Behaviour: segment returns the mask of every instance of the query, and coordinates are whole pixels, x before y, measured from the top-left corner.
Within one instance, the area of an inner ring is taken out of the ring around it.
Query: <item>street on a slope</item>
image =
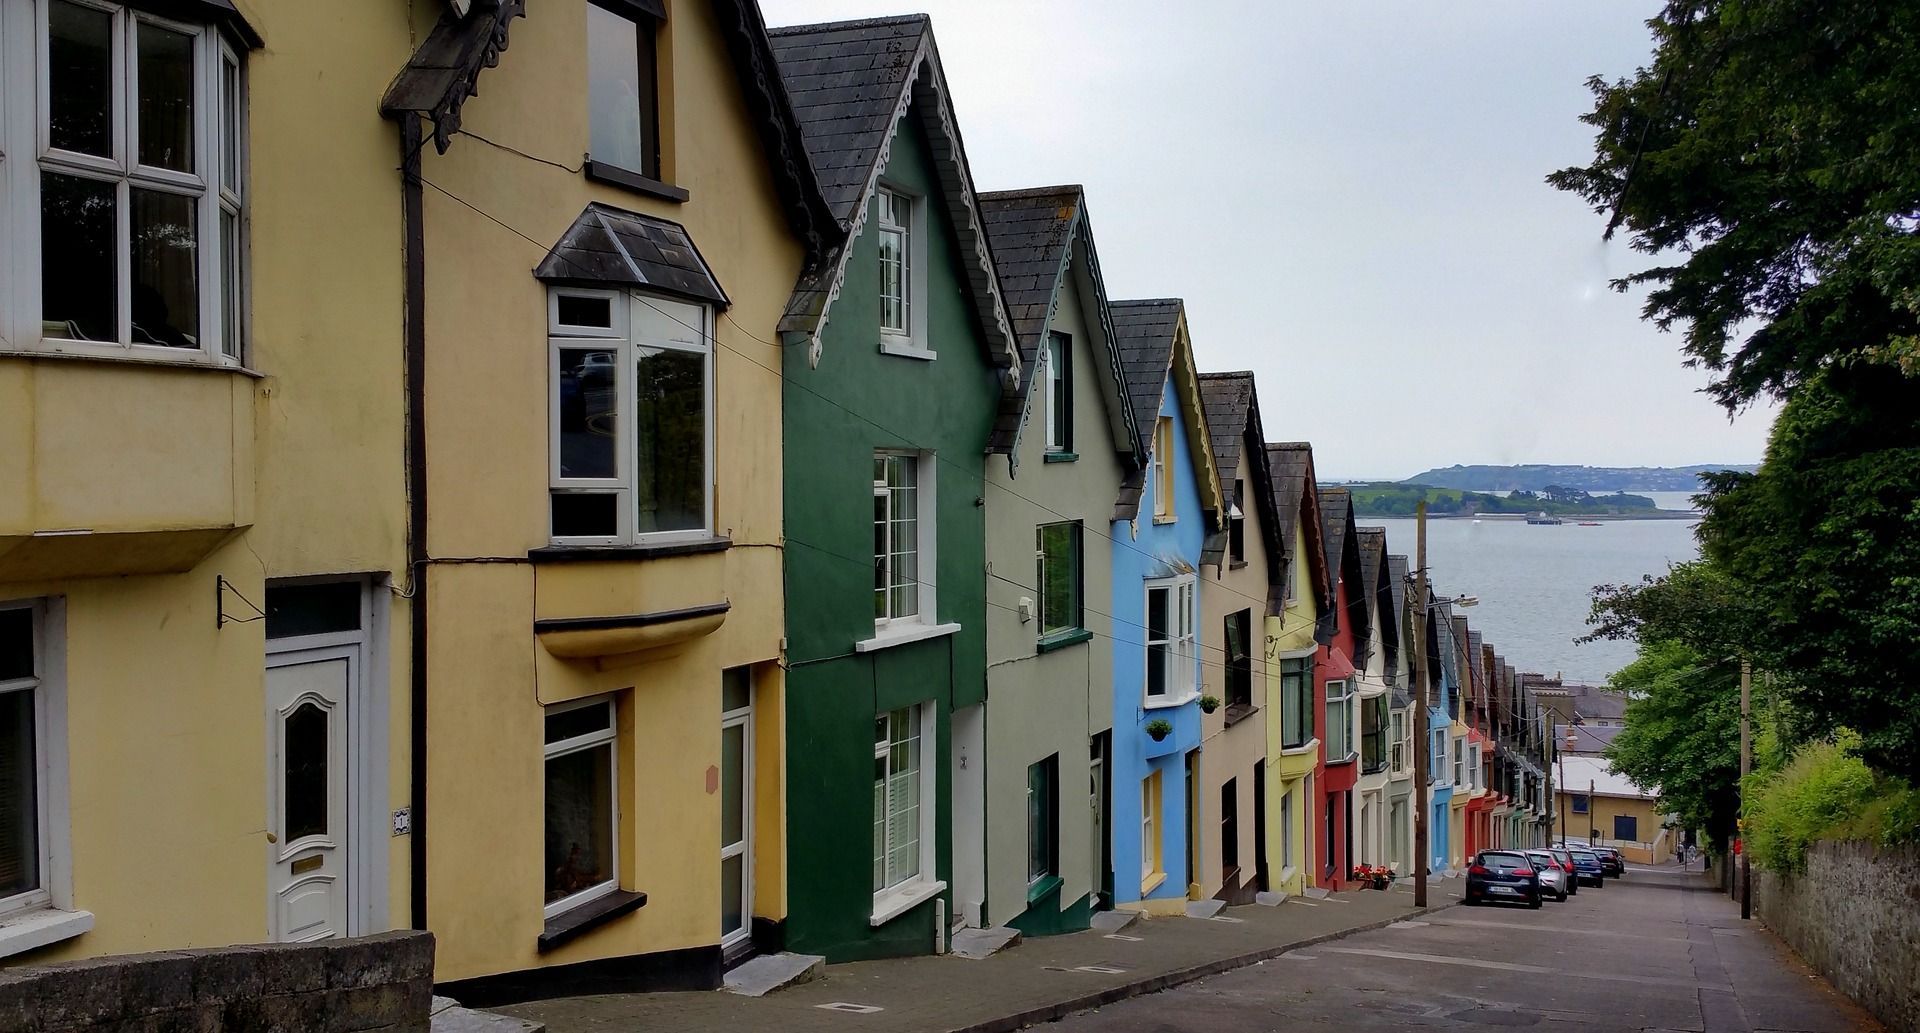
[[[1634,867],[1627,876],[1536,911],[1516,906],[1458,906],[1391,926],[1290,952],[1271,961],[1069,1018],[1055,1027],[1058,1033],[1232,1033],[1309,1028],[1352,1030],[1527,1028],[1588,1031],[1703,1031],[1709,1033],[1788,1030],[1833,1033],[1882,1028],[1805,967],[1761,925],[1739,920],[1738,908],[1697,872]]]

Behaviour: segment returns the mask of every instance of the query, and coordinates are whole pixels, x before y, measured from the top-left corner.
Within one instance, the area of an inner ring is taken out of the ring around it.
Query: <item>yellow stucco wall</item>
[[[802,263],[724,43],[705,3],[677,3],[659,38],[664,178],[691,191],[684,205],[653,199],[458,136],[448,154],[425,156],[430,544],[437,561],[429,590],[429,925],[439,937],[437,979],[454,980],[549,965],[714,945],[720,938],[719,793],[721,671],[730,666],[756,666],[754,916],[784,918],[782,688],[778,666],[782,634],[780,352],[774,327]],[[590,200],[682,223],[734,304],[716,323],[715,529],[734,543],[725,553],[575,564],[527,564],[528,551],[548,544],[548,369],[546,289],[530,272]],[[535,949],[543,924],[542,705],[604,692],[614,693],[621,714],[619,869],[622,888],[648,893],[648,905],[543,955]],[[464,130],[563,165],[577,165],[588,145],[585,0],[540,4],[511,26],[511,45],[462,111]],[[625,615],[720,602],[732,607],[716,631],[664,649],[605,661],[557,659],[535,641],[534,619]]]
[[[320,574],[400,572],[404,562],[400,219],[396,132],[373,108],[409,50],[404,8],[381,0],[339,0],[324,5],[262,0],[246,7],[268,46],[247,55],[251,333],[247,364],[261,375],[0,355],[0,599],[55,598],[64,612],[63,654],[73,905],[95,914],[92,932],[5,963],[263,940],[268,934],[263,623],[216,624],[215,577],[224,575],[247,600],[263,603],[266,579]],[[392,660],[368,671],[388,687],[391,749],[381,811],[407,803],[405,650],[375,643]],[[386,925],[407,922],[407,839],[383,839],[389,864]],[[71,527],[103,533],[50,548],[8,549],[8,536]],[[406,628],[406,599],[391,599],[388,628]],[[172,570],[127,577],[73,575]],[[253,614],[230,596],[228,610]]]
[[[1283,833],[1282,800],[1291,794],[1293,801],[1290,833],[1293,853],[1293,874],[1289,879],[1279,861],[1270,864],[1274,890],[1297,894],[1312,884],[1312,865],[1302,862],[1311,855],[1313,824],[1310,820],[1311,802],[1305,791],[1305,779],[1313,772],[1317,758],[1317,745],[1289,751],[1280,748],[1284,741],[1280,700],[1282,658],[1313,653],[1313,630],[1318,618],[1318,607],[1312,591],[1305,533],[1296,525],[1289,552],[1297,560],[1287,565],[1286,574],[1292,581],[1291,600],[1280,617],[1267,616],[1264,621],[1265,693],[1275,703],[1265,709],[1266,743],[1268,754],[1268,818],[1273,834],[1269,848],[1278,850]]]

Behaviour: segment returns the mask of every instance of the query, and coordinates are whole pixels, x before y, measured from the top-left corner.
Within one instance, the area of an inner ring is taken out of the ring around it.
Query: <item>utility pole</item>
[[[1744,659],[1741,664],[1740,703],[1740,737],[1741,815],[1737,820],[1737,834],[1740,844],[1741,916],[1743,920],[1751,920],[1751,885],[1750,852],[1744,843],[1744,812],[1746,780],[1751,768],[1750,698],[1751,682],[1751,665]]]
[[[1426,503],[1423,498],[1416,506],[1416,544],[1414,602],[1413,678],[1415,690],[1413,747],[1416,813],[1414,835],[1414,903],[1416,907],[1427,907],[1428,866],[1430,861],[1428,844],[1429,752],[1428,679],[1425,623],[1428,597],[1426,542]]]

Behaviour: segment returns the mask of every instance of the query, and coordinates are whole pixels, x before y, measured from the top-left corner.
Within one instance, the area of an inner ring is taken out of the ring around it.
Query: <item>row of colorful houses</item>
[[[928,19],[918,16],[768,29],[749,0],[452,0],[444,6],[384,0],[0,0],[0,722],[0,958],[17,963],[186,946],[432,929],[444,988],[475,1002],[576,991],[706,987],[753,953],[793,949],[841,960],[938,951],[959,927],[1011,926],[1034,936],[1087,927],[1093,912],[1348,887],[1354,865],[1456,869],[1475,849],[1544,840],[1548,743],[1532,690],[1445,596],[1416,600],[1404,545],[1356,523],[1346,491],[1318,483],[1308,444],[1271,442],[1252,373],[1208,372],[1181,300],[1109,298],[1081,188],[977,189]],[[1414,619],[1427,621],[1431,856],[1414,857]]]

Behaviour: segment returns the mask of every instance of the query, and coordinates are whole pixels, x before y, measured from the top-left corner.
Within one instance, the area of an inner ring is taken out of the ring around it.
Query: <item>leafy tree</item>
[[[1645,575],[1640,583],[1596,586],[1588,622],[1594,629],[1577,641],[1628,640],[1681,643],[1699,655],[1719,660],[1740,658],[1761,615],[1757,601],[1723,571],[1709,562],[1698,561],[1671,566],[1664,576]]]
[[[1643,315],[1664,329],[1684,326],[1687,361],[1715,373],[1710,392],[1731,411],[1764,394],[1784,395],[1836,360],[1879,359],[1888,373],[1920,364],[1920,0],[1672,0],[1649,24],[1657,46],[1651,65],[1619,80],[1590,79],[1595,105],[1582,119],[1598,130],[1593,162],[1551,174],[1550,184],[1579,195],[1608,218],[1607,236],[1624,224],[1636,250],[1664,258],[1658,265],[1615,281],[1616,289],[1650,286]]]
[[[1606,610],[1608,616],[1649,615],[1673,625],[1712,623],[1738,613],[1730,628],[1758,665],[1783,677],[1783,697],[1799,725],[1793,738],[1828,735],[1844,725],[1861,733],[1860,757],[1880,770],[1920,782],[1920,709],[1913,686],[1920,683],[1920,412],[1913,383],[1883,366],[1861,364],[1820,371],[1798,390],[1776,419],[1764,465],[1755,473],[1711,475],[1700,534],[1708,561],[1697,584],[1719,586],[1696,596],[1664,590]],[[1693,616],[1682,612],[1690,600],[1725,603]]]
[[[1642,786],[1658,788],[1662,807],[1678,815],[1686,826],[1704,830],[1716,853],[1724,853],[1738,814],[1739,734],[1738,666],[1711,660],[1686,643],[1673,640],[1650,640],[1642,642],[1637,659],[1611,677],[1609,686],[1628,695],[1624,727],[1605,751],[1614,770]]]

